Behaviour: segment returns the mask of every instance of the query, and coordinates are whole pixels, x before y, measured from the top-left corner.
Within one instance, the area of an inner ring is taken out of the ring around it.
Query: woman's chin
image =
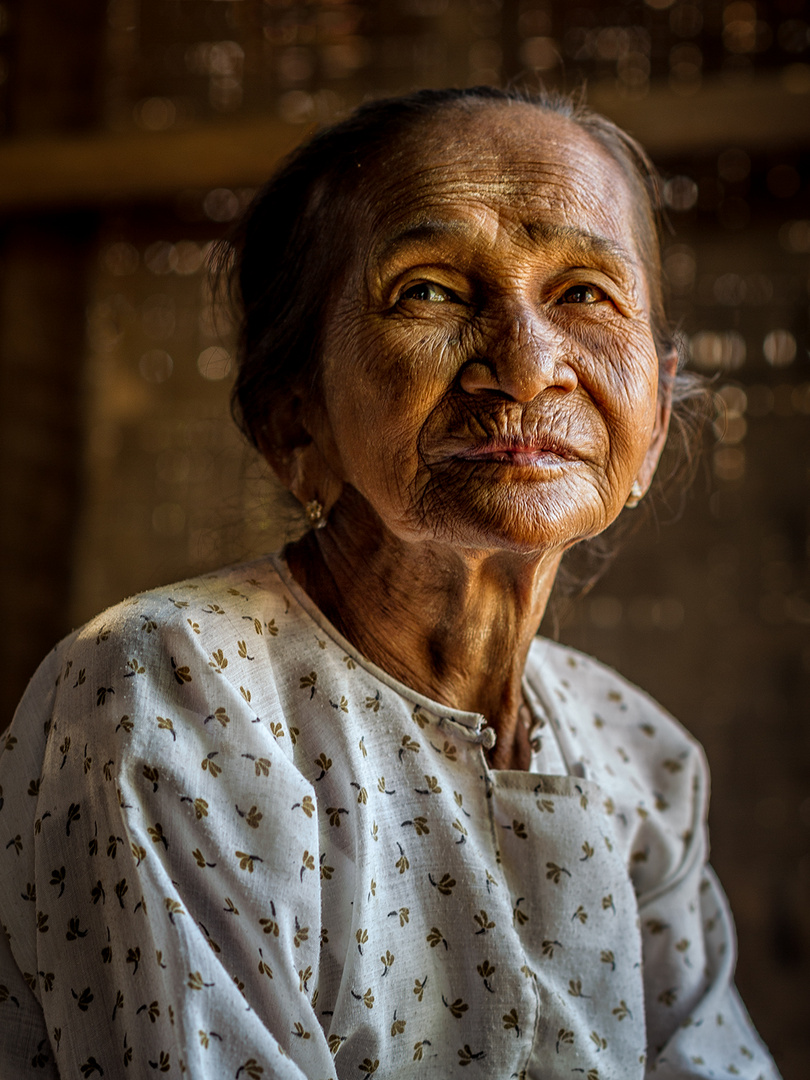
[[[581,512],[574,516],[569,512],[563,513],[541,506],[522,507],[518,501],[507,505],[468,508],[466,512],[442,515],[438,520],[422,520],[419,532],[423,538],[458,549],[481,551],[504,551],[527,556],[560,553],[582,540],[590,538],[602,530],[607,525],[597,525],[592,516]]]
[[[577,492],[574,498],[571,492],[557,492],[549,485],[512,484],[495,486],[488,485],[445,492],[427,490],[411,520],[423,538],[477,550],[502,550],[525,554],[563,551],[579,541],[593,537],[605,529],[616,515],[607,513],[604,502],[593,489]]]

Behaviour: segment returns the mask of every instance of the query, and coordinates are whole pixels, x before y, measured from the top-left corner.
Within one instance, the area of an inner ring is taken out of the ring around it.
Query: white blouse
[[[481,715],[448,709],[415,693],[366,661],[329,625],[278,559],[269,558],[135,597],[105,613],[61,643],[40,667],[6,736],[0,760],[0,917],[9,941],[0,933],[0,1078],[190,1076],[218,1080],[435,1077],[624,1080],[646,1077],[779,1077],[733,989],[734,937],[726,902],[706,863],[707,772],[699,745],[649,698],[591,659],[543,639],[534,642],[525,672],[525,691],[535,715],[530,771],[492,771],[484,754],[495,738]]]

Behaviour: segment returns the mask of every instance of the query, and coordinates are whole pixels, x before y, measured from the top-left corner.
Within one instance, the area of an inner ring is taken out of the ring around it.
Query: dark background
[[[672,305],[690,365],[713,378],[718,412],[691,497],[677,523],[665,511],[630,543],[597,588],[577,604],[559,633],[648,689],[703,741],[713,771],[713,860],[733,903],[742,947],[737,977],[744,999],[787,1080],[809,1075],[810,879],[808,485],[810,218],[810,19],[804,0],[652,0],[617,3],[539,0],[311,0],[6,0],[0,4],[0,522],[2,729],[37,662],[62,634],[127,593],[278,546],[289,524],[261,468],[242,447],[227,414],[231,331],[223,311],[212,313],[204,257],[280,156],[318,122],[335,118],[365,97],[423,86],[505,82],[522,75],[569,89],[587,81],[589,101],[641,138],[662,170],[672,227],[664,259]]]

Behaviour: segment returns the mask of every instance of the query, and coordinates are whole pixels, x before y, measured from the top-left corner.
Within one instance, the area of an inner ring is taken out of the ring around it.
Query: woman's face
[[[666,424],[666,410],[658,405],[658,362],[651,331],[645,277],[634,239],[631,194],[619,166],[573,122],[525,104],[446,112],[421,126],[364,175],[354,264],[328,315],[322,362],[322,406],[310,411],[308,426],[328,466],[367,501],[387,528],[404,541],[426,540],[479,550],[504,549],[525,552],[562,548],[604,529],[619,513],[637,476],[645,487],[655,467]]]

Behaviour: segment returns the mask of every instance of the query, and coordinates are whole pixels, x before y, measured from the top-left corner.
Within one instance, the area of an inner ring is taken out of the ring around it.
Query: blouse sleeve
[[[147,646],[142,635],[136,652],[125,627],[121,633],[78,638],[63,657],[42,772],[37,785],[32,851],[17,852],[33,866],[32,896],[11,903],[8,932],[15,959],[40,1003],[57,1067],[62,1075],[150,1077],[179,1070],[197,1078],[320,1080],[335,1076],[331,1053],[315,1013],[320,931],[317,822],[311,818],[312,790],[282,745],[290,740],[281,716],[255,716],[247,687],[236,687],[223,677],[223,667],[192,634],[155,631]]]
[[[569,761],[579,761],[609,795],[605,802],[636,891],[642,946],[647,1047],[646,1074],[651,1080],[681,1080],[732,1076],[753,1080],[779,1080],[779,1074],[746,1013],[733,984],[735,949],[733,924],[727,901],[707,864],[708,767],[701,746],[659,704],[604,665],[571,650],[543,643],[541,654],[549,713]]]
[[[641,935],[647,1045],[646,1074],[651,1080],[695,1080],[731,1076],[754,1080],[779,1080],[778,1072],[745,1011],[733,983],[736,952],[734,928],[728,905],[714,874],[707,865],[709,777],[705,755],[696,740],[646,694],[598,662],[560,647],[545,647],[545,678],[552,686],[550,715],[555,716],[554,699],[562,703],[559,732],[571,761],[582,760],[611,795],[605,804],[627,856],[627,864],[636,891]]]
[[[682,1080],[723,1075],[749,1078],[753,1080],[779,1080],[779,1074],[769,1054],[757,1034],[733,984],[736,950],[735,934],[728,903],[713,871],[708,867],[699,868],[674,889],[642,908],[647,990],[648,1036],[655,1080]],[[678,987],[684,983],[695,988],[686,996],[685,1007],[677,1011],[678,1026],[672,1031],[672,1011],[677,1006]],[[681,973],[688,966],[696,970],[697,978],[683,980]]]
[[[736,939],[729,905],[713,871],[706,863],[706,820],[708,784],[704,765],[701,770],[704,781],[694,784],[693,827],[681,868],[667,881],[638,898],[642,935],[648,1050],[648,1075],[658,1080],[682,1080],[723,1076],[743,1077],[747,1080],[779,1080],[779,1073],[746,1012],[733,983],[736,958]]]

